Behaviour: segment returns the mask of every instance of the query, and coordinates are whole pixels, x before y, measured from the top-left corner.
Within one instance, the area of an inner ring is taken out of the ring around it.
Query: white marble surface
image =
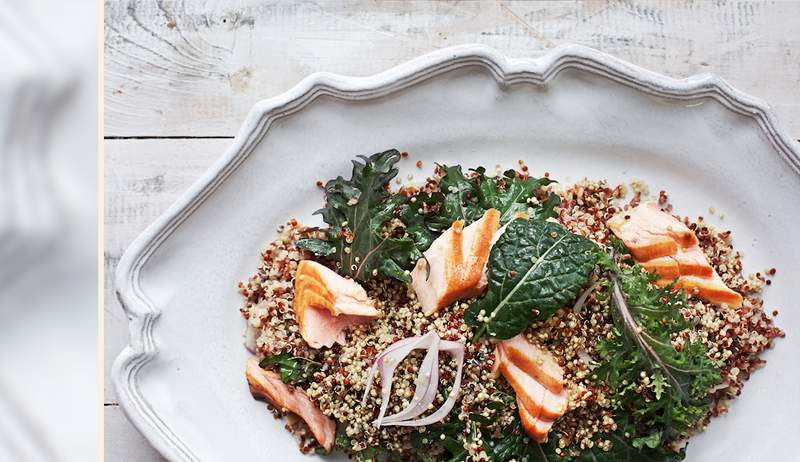
[[[305,2],[203,1],[179,2],[108,0],[105,6],[105,260],[106,264],[105,287],[105,453],[107,461],[149,461],[162,459],[124,418],[107,375],[111,363],[127,340],[126,318],[114,296],[112,281],[115,265],[128,243],[152,221],[222,153],[254,101],[282,92],[311,72],[325,70],[354,75],[372,74],[429,50],[462,43],[485,43],[513,56],[528,56],[567,41],[591,46],[672,77],[713,71],[740,89],[771,102],[786,129],[800,139],[800,30],[796,26],[800,3],[662,1],[658,2],[425,2]]]

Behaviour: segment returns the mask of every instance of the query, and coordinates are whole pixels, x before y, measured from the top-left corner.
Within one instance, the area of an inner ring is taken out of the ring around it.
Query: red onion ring
[[[454,406],[460,394],[465,348],[463,344],[459,342],[443,341],[440,350],[450,352],[458,363],[458,367],[452,389],[447,399],[439,409],[433,413],[423,418],[392,423],[391,425],[400,426],[411,426],[415,427],[428,425],[439,421],[445,418],[450,412]]]
[[[425,412],[435,399],[438,387],[439,377],[438,361],[441,341],[438,336],[435,336],[420,367],[418,375],[415,381],[415,392],[410,405],[402,411],[383,419],[383,425],[417,417]]]
[[[378,418],[372,423],[376,425],[419,426],[427,425],[441,420],[449,414],[460,394],[465,348],[461,342],[442,341],[436,333],[432,331],[422,336],[404,339],[394,343],[376,357],[366,382],[362,405],[366,405],[368,395],[371,389],[376,370],[380,370],[382,383],[381,396],[381,406]],[[384,417],[389,404],[394,373],[398,364],[415,349],[428,349],[415,382],[415,394],[408,406],[396,414]],[[438,356],[441,351],[449,353],[456,359],[458,366],[452,389],[445,402],[438,410],[424,418],[414,419],[426,411],[435,400],[439,381]]]

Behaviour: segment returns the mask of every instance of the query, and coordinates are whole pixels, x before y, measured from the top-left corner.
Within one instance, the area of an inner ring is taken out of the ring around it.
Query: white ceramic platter
[[[400,175],[429,173],[433,162],[512,167],[523,158],[536,175],[546,171],[566,184],[586,176],[620,182],[636,177],[646,180],[655,191],[666,188],[679,214],[707,216],[709,206],[726,215],[720,225],[733,230],[736,245],[744,251],[747,271],[777,266],[779,273],[766,295],[768,309],[780,308],[779,323],[789,333],[768,355],[769,367],[755,374],[728,416],[715,420],[708,431],[691,441],[688,461],[724,460],[729,461],[791,460],[798,432],[800,384],[800,320],[791,291],[800,279],[800,245],[796,236],[800,221],[800,147],[781,131],[766,104],[741,93],[709,74],[674,81],[586,48],[566,45],[533,60],[508,59],[485,47],[467,46],[437,51],[372,77],[352,78],[323,73],[312,75],[285,94],[257,104],[230,148],[206,175],[130,246],[120,264],[115,285],[130,318],[131,342],[114,363],[113,378],[126,414],[159,451],[172,460],[305,460],[284,427],[250,396],[242,373],[247,354],[242,345],[237,284],[257,268],[261,248],[275,237],[275,226],[292,217],[316,224],[311,214],[323,200],[315,181],[349,173],[351,157],[396,147],[423,161],[423,172],[407,160]]]

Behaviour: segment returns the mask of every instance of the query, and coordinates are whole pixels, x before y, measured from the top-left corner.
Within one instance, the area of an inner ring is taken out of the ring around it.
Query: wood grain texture
[[[483,43],[515,57],[533,56],[550,47],[569,42],[587,45],[656,71],[678,77],[704,72],[718,73],[740,89],[773,103],[785,127],[800,138],[800,2],[724,1],[526,1],[485,1],[463,2],[421,1],[270,1],[240,0],[222,1],[119,0],[106,2],[105,20],[105,94],[106,134],[116,136],[169,135],[233,135],[255,101],[281,93],[312,72],[323,70],[352,75],[370,75],[433,49],[464,43]]]

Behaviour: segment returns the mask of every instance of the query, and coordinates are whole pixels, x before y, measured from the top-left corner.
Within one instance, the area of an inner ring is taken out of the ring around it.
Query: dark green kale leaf
[[[308,382],[312,376],[314,372],[318,370],[321,365],[318,363],[306,358],[293,356],[288,352],[284,351],[276,355],[264,357],[259,364],[262,369],[277,368],[280,374],[281,379],[284,383],[294,385]]]
[[[462,220],[468,225],[482,217],[485,211],[478,203],[478,186],[481,174],[469,179],[465,178],[461,166],[448,166],[444,165],[440,167],[446,172],[440,181],[440,189],[442,198],[438,213],[428,218],[427,223],[430,228],[437,233],[441,233],[450,227],[455,220]]]
[[[631,430],[626,426],[612,433],[598,435],[599,438],[611,440],[612,446],[608,452],[596,446],[589,449],[581,449],[577,447],[567,447],[557,453],[558,444],[556,438],[551,438],[545,443],[540,444],[530,439],[524,432],[518,418],[501,432],[503,436],[498,439],[484,439],[484,447],[491,462],[508,462],[512,460],[532,462],[678,462],[684,459],[685,452],[675,452],[660,445],[650,447],[651,441],[644,442],[625,437],[624,433]],[[621,418],[622,425],[626,425],[625,419]]]
[[[395,453],[380,446],[369,446],[364,449],[353,453],[353,459],[359,462],[400,462],[402,459]]]
[[[583,450],[578,457],[573,459],[574,462],[678,462],[684,460],[685,456],[685,452],[675,452],[667,448],[660,446],[651,448],[647,446],[641,447],[634,446],[634,440],[627,438],[621,432],[615,432],[610,434],[600,436],[608,439],[612,442],[612,446],[609,451],[605,451],[599,448],[595,447]]]
[[[587,239],[571,233],[556,223],[540,220],[514,219],[491,250],[488,266],[489,286],[484,297],[471,305],[464,314],[466,323],[476,328],[476,338],[486,331],[495,338],[506,339],[515,336],[536,319],[545,319],[575,296],[588,280],[589,274],[598,261],[597,246]]]
[[[707,414],[709,404],[708,395],[710,388],[721,382],[719,366],[709,359],[704,344],[698,341],[686,341],[678,351],[671,343],[671,336],[694,326],[694,322],[684,318],[682,311],[687,305],[687,295],[682,291],[675,291],[670,287],[659,288],[652,284],[657,277],[634,265],[610,272],[611,308],[615,326],[612,337],[598,341],[597,350],[600,356],[600,365],[594,373],[614,390],[619,410],[633,419],[629,437],[639,448],[660,446],[681,436]],[[642,392],[635,390],[643,372],[648,378],[648,388]]]
[[[464,431],[464,423],[456,418],[451,418],[444,423],[427,426],[428,430],[424,434],[416,430],[411,436],[411,441],[412,445],[419,454],[423,456],[430,453],[430,450],[433,445],[439,446],[442,450],[441,456],[429,460],[440,460],[450,462],[462,462],[466,460],[467,452],[463,435]]]
[[[433,240],[433,236],[425,226],[416,206],[405,195],[392,195],[388,188],[390,181],[399,173],[395,165],[401,156],[398,150],[389,150],[369,157],[360,156],[360,160],[354,160],[351,177],[348,181],[341,176],[325,184],[326,206],[318,212],[329,227],[324,230],[325,239],[315,238],[299,239],[297,243],[298,247],[311,251],[317,256],[332,262],[339,274],[349,276],[358,281],[364,281],[376,276],[390,277],[409,283],[411,278],[405,271],[411,269]],[[401,225],[392,227],[388,223],[394,218],[405,219]]]
[[[554,216],[554,208],[560,204],[560,197],[554,193],[549,193],[546,198],[540,201],[537,195],[543,187],[554,182],[548,178],[520,178],[514,170],[509,170],[499,177],[490,177],[485,174],[485,168],[478,167],[465,176],[460,166],[441,166],[445,173],[440,182],[440,189],[443,196],[438,213],[427,218],[426,222],[431,230],[440,233],[450,227],[455,220],[464,220],[466,226],[482,217],[487,209],[494,208],[501,212],[501,225],[509,222],[516,213],[524,213],[533,218],[545,219]]]
[[[571,460],[571,458],[559,456],[554,450],[558,447],[555,438],[551,438],[548,442],[540,444],[530,439],[523,430],[518,418],[512,424],[502,432],[503,436],[498,440],[489,440],[485,447],[490,462],[508,462],[514,460],[520,461],[525,460],[529,462],[566,462]]]
[[[546,201],[541,205],[534,194],[541,188],[554,182],[548,178],[519,178],[514,170],[508,170],[501,178],[483,177],[480,182],[478,190],[479,204],[483,209],[496,208],[501,214],[500,224],[504,224],[512,220],[517,213],[523,213],[533,219],[545,219],[553,216],[553,208],[560,203],[560,196],[551,192]],[[536,206],[527,203],[530,198],[537,199],[533,202]]]

